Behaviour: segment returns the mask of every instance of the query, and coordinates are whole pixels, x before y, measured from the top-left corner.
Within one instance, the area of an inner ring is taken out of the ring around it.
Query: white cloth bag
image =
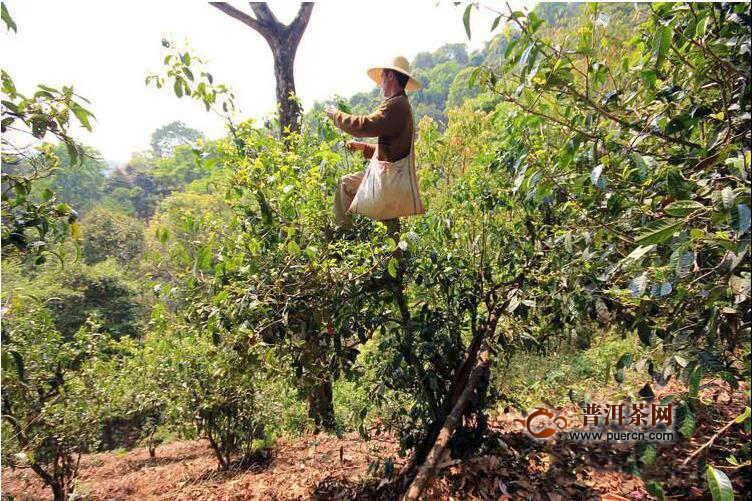
[[[414,133],[409,154],[401,159],[391,162],[378,160],[378,144],[376,147],[363,179],[349,208],[349,212],[363,215],[378,220],[384,220],[421,214],[426,212],[419,194],[414,157]]]

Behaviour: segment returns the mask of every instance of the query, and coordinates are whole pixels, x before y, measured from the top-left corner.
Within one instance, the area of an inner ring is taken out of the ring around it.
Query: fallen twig
[[[702,451],[710,447],[717,438],[726,431],[734,424],[737,422],[735,417],[716,433],[704,444],[683,461],[682,465],[686,465]]]

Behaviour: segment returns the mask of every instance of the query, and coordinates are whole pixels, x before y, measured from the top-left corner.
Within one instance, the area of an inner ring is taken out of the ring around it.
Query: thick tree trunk
[[[328,431],[332,431],[335,427],[333,400],[332,383],[331,379],[318,383],[309,390],[308,399],[308,412],[309,418],[313,419],[316,432],[323,430]]]
[[[291,97],[295,95],[294,68],[294,59],[297,46],[290,48],[283,41],[281,45],[272,45],[272,51],[274,59],[274,68],[276,80],[276,96],[279,107],[280,132],[284,138],[290,132],[298,132],[300,129],[300,120],[301,110],[297,100]]]
[[[64,487],[60,483],[54,482],[56,483],[49,484],[53,492],[53,501],[66,501],[67,499]]]

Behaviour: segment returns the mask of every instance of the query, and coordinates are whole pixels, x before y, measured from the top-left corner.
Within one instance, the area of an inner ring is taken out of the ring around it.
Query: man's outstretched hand
[[[368,144],[362,142],[350,140],[346,142],[346,146],[348,150],[355,151],[364,151]],[[324,110],[325,114],[330,118],[334,119],[334,114],[339,111],[336,107],[331,105],[327,105]]]
[[[338,111],[337,108],[331,105],[327,105],[324,110],[325,114],[330,118],[333,118],[334,114]]]

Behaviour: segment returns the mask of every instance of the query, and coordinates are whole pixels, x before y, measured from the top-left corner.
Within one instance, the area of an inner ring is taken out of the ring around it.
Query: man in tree
[[[410,175],[402,178],[411,184],[408,194],[413,197],[411,210],[406,212],[399,209],[388,218],[388,226],[391,232],[398,228],[398,217],[416,214],[424,212],[417,190],[417,183],[412,162],[412,154],[414,139],[414,123],[411,106],[405,91],[414,91],[421,88],[421,84],[410,75],[409,63],[406,58],[399,56],[394,59],[391,65],[371,68],[367,71],[368,76],[381,86],[385,99],[375,112],[368,115],[350,115],[328,105],[325,112],[341,130],[356,137],[378,137],[377,145],[356,141],[349,141],[346,146],[353,151],[361,151],[364,158],[373,160],[369,168],[373,168],[375,160],[397,165],[406,160]],[[339,181],[334,203],[335,223],[343,229],[352,228],[351,205],[368,170],[364,170],[357,173],[343,176]],[[380,196],[388,196],[385,191]],[[384,179],[385,185],[390,182]]]

